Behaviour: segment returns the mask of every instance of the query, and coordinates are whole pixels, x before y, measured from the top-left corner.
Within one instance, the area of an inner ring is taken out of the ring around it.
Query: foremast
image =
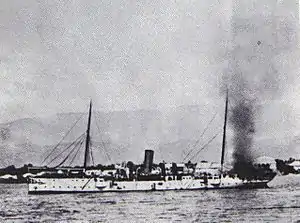
[[[90,147],[90,132],[91,122],[92,106],[92,100],[90,100],[89,112],[87,128],[86,133],[86,141],[85,146],[84,163],[84,168],[85,170],[87,166],[89,161]]]

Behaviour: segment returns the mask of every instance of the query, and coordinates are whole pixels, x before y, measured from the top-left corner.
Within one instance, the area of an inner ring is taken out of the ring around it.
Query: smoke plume
[[[247,80],[246,77],[240,74],[241,75],[231,75],[230,80],[226,83],[230,93],[229,94],[230,99],[229,122],[234,134],[233,137],[233,142],[234,152],[233,150],[234,171],[241,176],[248,176],[252,174],[253,170],[253,158],[252,147],[256,129],[255,122],[257,117],[259,113],[258,99],[253,95],[256,91],[251,84],[251,80]],[[238,68],[233,71],[238,73]]]
[[[245,176],[249,176],[252,171],[253,156],[252,155],[251,150],[253,143],[253,138],[255,134],[255,102],[251,101],[246,98],[241,98],[234,102],[234,106],[231,111],[231,115],[229,119],[234,131],[234,136],[233,140],[234,144],[234,151],[233,155],[234,163],[234,170],[241,175]]]
[[[235,172],[243,176],[250,176],[253,170],[253,142],[255,138],[256,128],[256,123],[259,119],[260,113],[265,101],[277,99],[282,94],[287,84],[286,79],[286,75],[290,73],[289,69],[280,59],[283,53],[287,59],[289,56],[288,51],[296,47],[296,43],[297,37],[296,32],[297,22],[295,18],[292,19],[288,13],[283,13],[286,9],[286,5],[280,5],[274,1],[257,1],[253,0],[245,2],[242,5],[240,0],[235,0],[231,26],[232,37],[228,68],[223,77],[223,86],[229,89],[230,112],[229,123],[233,131],[233,163]],[[295,15],[298,15],[298,9],[295,9]],[[270,7],[262,7],[266,5]]]

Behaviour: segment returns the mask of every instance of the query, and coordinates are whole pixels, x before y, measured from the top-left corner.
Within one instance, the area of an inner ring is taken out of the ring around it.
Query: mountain
[[[154,157],[155,163],[164,160],[168,162],[180,162],[192,148],[191,156],[186,157],[194,162],[204,160],[219,162],[221,149],[223,117],[222,112],[209,111],[207,107],[190,105],[173,108],[163,112],[155,110],[117,111],[108,113],[102,112],[93,112],[91,132],[93,153],[95,158],[94,162],[106,164],[131,160],[140,164],[144,158],[144,149],[153,149],[155,153]],[[0,124],[0,167],[5,167],[11,165],[22,166],[28,162],[39,166],[43,160],[57,144],[61,141],[62,146],[67,146],[86,131],[87,113],[60,113],[52,116],[40,118],[26,118],[7,123]],[[276,158],[285,159],[295,156],[300,143],[299,138],[296,132],[292,134],[280,136],[280,130],[275,138],[262,131],[264,136],[257,135],[254,139],[253,152],[255,157],[264,156],[270,156]],[[232,133],[229,124],[228,128],[226,158],[227,162],[231,162],[232,146]],[[82,164],[83,156],[83,146],[81,152],[75,160],[74,164]],[[212,142],[203,149],[201,149],[214,135],[218,135]],[[57,163],[67,152],[58,157]],[[58,155],[59,149],[52,156]],[[70,133],[65,137],[65,133]]]
[[[131,160],[135,162],[142,162],[144,154],[143,151],[147,148],[155,150],[157,159],[169,159],[169,161],[176,159],[180,160],[180,156],[183,150],[186,149],[190,141],[196,141],[207,125],[207,117],[204,117],[205,108],[201,108],[197,106],[180,106],[182,107],[171,109],[163,113],[156,110],[116,111],[108,113],[100,112],[93,112],[91,132],[93,145],[95,148],[95,161],[104,163],[115,162],[120,162],[124,160]],[[87,113],[60,113],[49,117],[37,118],[27,118],[16,120],[12,122],[0,124],[0,135],[1,167],[12,165],[21,166],[26,163],[31,163],[38,166],[51,150],[63,139],[62,143],[66,145],[73,141],[79,136],[86,131]],[[208,130],[203,139],[204,140],[212,136]],[[68,131],[69,133],[65,138],[63,137]],[[213,125],[219,124],[215,122]]]

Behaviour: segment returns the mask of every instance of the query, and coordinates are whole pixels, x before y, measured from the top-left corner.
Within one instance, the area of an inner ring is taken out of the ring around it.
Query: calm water
[[[2,185],[0,187],[0,222],[51,222],[55,221],[62,222],[274,222],[297,222],[300,218],[300,187],[292,187],[252,190],[185,191],[153,192],[144,193],[140,192],[132,193],[81,194],[57,195],[27,195],[27,185]]]

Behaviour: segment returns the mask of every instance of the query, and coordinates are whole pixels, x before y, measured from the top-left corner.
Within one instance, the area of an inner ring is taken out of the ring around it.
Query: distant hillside
[[[182,106],[163,112],[152,110],[122,111],[117,111],[109,113],[99,112],[93,112],[91,131],[95,158],[95,162],[107,164],[111,162],[120,162],[126,160],[130,160],[137,163],[142,162],[144,155],[144,149],[153,149],[155,152],[154,159],[159,162],[163,160],[168,161],[182,161],[189,148],[195,147],[195,150],[200,149],[210,138],[219,133],[218,137],[208,146],[195,157],[191,157],[192,161],[208,160],[217,162],[220,160],[221,140],[222,140],[221,133],[223,122],[223,113],[218,114],[207,130],[207,131],[201,138],[201,135],[214,115],[215,111],[208,111],[205,107],[193,106]],[[12,122],[0,124],[0,168],[5,167],[10,165],[21,166],[28,163],[39,165],[43,159],[51,150],[63,137],[79,118],[79,120],[77,124],[63,141],[63,144],[67,145],[79,136],[86,131],[87,113],[61,113],[45,118],[28,118],[16,120]],[[289,138],[281,137],[264,137],[256,138],[253,148],[255,156],[268,156],[285,159],[291,157],[295,157],[300,142],[299,137],[291,134]],[[231,154],[232,150],[230,124],[229,124],[227,142],[227,160],[231,160]],[[82,152],[76,161],[79,165],[83,161]]]
[[[160,159],[160,154],[166,159],[180,159],[182,152],[188,145],[188,141],[197,140],[211,117],[208,118],[203,115],[208,111],[197,106],[183,106],[164,113],[154,110],[122,111],[117,111],[109,113],[97,112],[93,113],[91,130],[92,138],[96,145],[97,149],[95,153],[98,162],[110,162],[104,152],[103,146],[109,151],[111,160],[115,162],[125,160],[142,161],[144,156],[143,152],[145,148],[150,148],[156,151],[155,157]],[[26,163],[31,163],[38,165],[49,151],[57,144],[75,123],[79,119],[77,124],[63,141],[63,143],[67,144],[75,139],[86,130],[87,114],[81,113],[61,113],[45,118],[30,118],[20,119],[12,122],[0,124],[0,133],[1,167],[12,165],[21,166]],[[203,137],[204,141],[212,136],[212,129]],[[211,129],[218,125],[218,117],[212,125]]]

